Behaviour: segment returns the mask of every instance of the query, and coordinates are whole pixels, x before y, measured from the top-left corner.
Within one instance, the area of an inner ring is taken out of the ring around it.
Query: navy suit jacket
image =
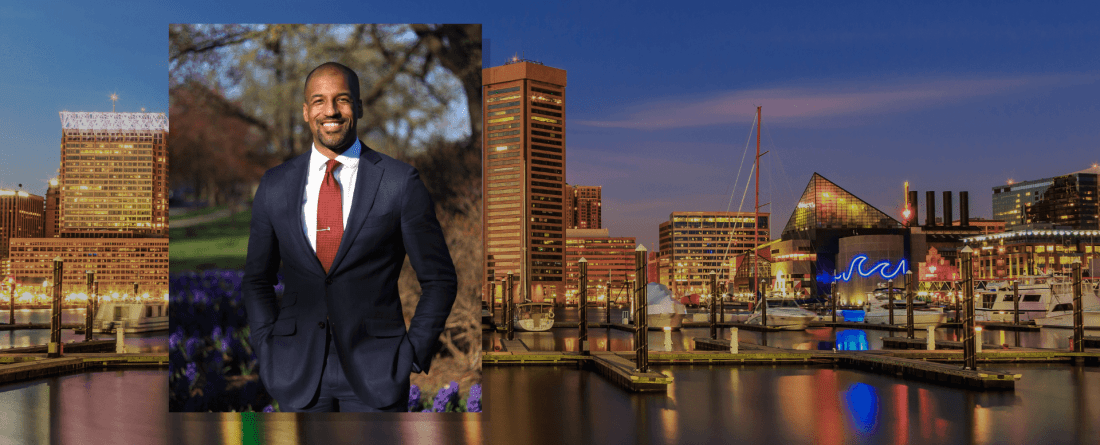
[[[406,394],[410,372],[428,370],[457,293],[457,276],[429,195],[415,168],[363,146],[359,163],[354,198],[341,243],[330,271],[326,274],[305,235],[302,222],[302,205],[310,153],[303,154],[265,172],[254,198],[243,289],[252,346],[257,358],[259,375],[268,392],[279,402],[301,409],[310,401],[321,379],[327,328],[331,329],[345,375],[361,401],[377,408],[392,405]],[[398,278],[407,253],[423,292],[407,331],[398,290]],[[275,289],[280,263],[285,287],[281,301],[277,301]]]

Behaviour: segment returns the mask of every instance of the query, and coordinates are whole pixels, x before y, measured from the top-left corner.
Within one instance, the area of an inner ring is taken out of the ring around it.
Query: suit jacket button
[[[326,325],[324,321],[318,323],[319,328],[324,329]]]
[[[333,281],[332,280],[331,278],[327,278],[325,281],[325,283],[331,285]]]

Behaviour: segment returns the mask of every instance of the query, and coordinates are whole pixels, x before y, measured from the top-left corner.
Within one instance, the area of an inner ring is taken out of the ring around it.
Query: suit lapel
[[[362,229],[365,218],[369,213],[373,205],[384,170],[378,164],[382,157],[364,144],[361,153],[356,178],[354,197],[347,224],[341,239],[341,243],[329,273],[338,269],[343,259],[346,255],[358,233]]]
[[[314,250],[310,247],[303,223],[302,209],[307,178],[310,153],[308,152],[295,158],[288,185],[289,189],[287,195],[288,215],[294,215],[289,223],[291,227],[291,246],[293,250],[302,253],[307,257],[313,258],[313,263],[320,274],[325,274]]]

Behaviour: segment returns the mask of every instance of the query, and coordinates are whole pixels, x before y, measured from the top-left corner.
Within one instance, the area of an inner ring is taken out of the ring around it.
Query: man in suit
[[[349,411],[407,411],[410,372],[427,372],[457,292],[456,273],[428,193],[415,168],[368,148],[356,138],[356,122],[363,114],[357,74],[345,66],[329,62],[316,67],[306,78],[303,116],[313,135],[312,150],[267,171],[255,193],[243,287],[244,298],[260,379],[283,411],[314,412]],[[398,290],[398,277],[407,253],[423,292],[407,331]],[[285,289],[279,302],[274,287],[281,268]]]

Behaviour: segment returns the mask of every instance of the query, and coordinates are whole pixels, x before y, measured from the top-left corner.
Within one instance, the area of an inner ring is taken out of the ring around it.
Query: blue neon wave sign
[[[861,254],[854,257],[850,262],[847,271],[833,277],[834,280],[847,282],[851,280],[854,271],[860,276],[866,278],[877,273],[885,279],[890,280],[899,275],[902,271],[906,269],[907,263],[905,259],[900,260],[896,267],[891,274],[887,272],[890,266],[889,260],[881,260],[875,263],[868,272],[864,272],[862,266],[868,259],[868,255]]]

